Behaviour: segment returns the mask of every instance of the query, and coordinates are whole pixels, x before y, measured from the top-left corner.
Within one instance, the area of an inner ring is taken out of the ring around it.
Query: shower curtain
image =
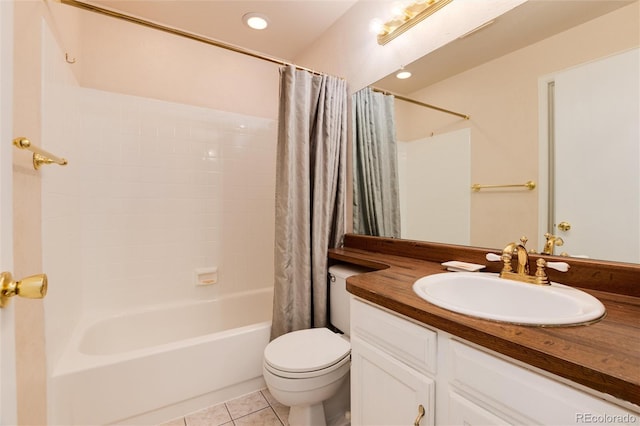
[[[397,164],[397,147],[395,131],[394,96],[374,92],[370,87],[353,94],[354,151],[353,194],[353,220],[355,233],[375,236],[400,237],[400,219],[399,190]]]
[[[347,87],[345,81],[334,77],[314,75],[290,65],[280,69],[280,98],[277,152],[276,195],[274,311],[271,334],[272,339],[291,331],[315,327],[324,327],[327,323],[327,249],[338,245],[344,232],[344,226],[347,124]]]

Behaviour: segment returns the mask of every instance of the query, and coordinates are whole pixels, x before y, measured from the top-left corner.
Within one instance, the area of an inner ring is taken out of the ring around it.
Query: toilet
[[[344,334],[336,333],[327,328],[315,328],[290,332],[275,339],[268,344],[264,352],[263,375],[268,388],[273,397],[282,404],[290,407],[288,423],[292,426],[326,426],[324,402],[336,394],[344,385],[348,385],[351,346],[348,337],[350,329],[349,294],[346,289],[346,280],[349,276],[359,274],[370,270],[355,266],[335,265],[329,268],[329,319],[332,326]]]

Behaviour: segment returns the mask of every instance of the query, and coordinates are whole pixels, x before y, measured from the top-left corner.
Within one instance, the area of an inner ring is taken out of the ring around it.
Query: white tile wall
[[[32,141],[57,155],[68,158],[70,162],[65,168],[55,165],[43,166],[40,171],[42,186],[42,243],[43,271],[49,276],[48,296],[44,299],[46,344],[48,371],[53,372],[55,364],[59,358],[75,325],[79,320],[82,314],[83,287],[81,281],[82,270],[78,267],[81,255],[79,242],[81,238],[80,217],[81,200],[79,194],[81,183],[77,177],[79,164],[73,160],[72,148],[78,144],[78,87],[73,75],[65,64],[64,56],[47,27],[43,24],[42,79],[42,127],[40,140]]]
[[[51,279],[47,307],[48,341],[52,337],[66,341],[71,326],[83,315],[103,311],[115,311],[134,306],[171,302],[177,299],[214,297],[219,294],[273,286],[273,264],[276,124],[273,120],[78,87],[66,63],[55,52],[49,59],[44,78],[43,147],[69,159],[68,167],[49,166],[42,172],[43,202],[44,264]],[[194,269],[208,266],[218,266],[219,284],[212,287],[195,287]]]

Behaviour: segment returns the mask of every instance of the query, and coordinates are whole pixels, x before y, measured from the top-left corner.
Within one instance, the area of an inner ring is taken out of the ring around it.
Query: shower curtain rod
[[[374,87],[370,87],[373,91],[393,96],[397,99],[401,100],[421,106],[432,109],[449,114],[455,115],[462,118],[466,120],[470,119],[469,115],[449,110],[419,101],[397,94],[386,90]]]
[[[75,0],[60,0],[61,3],[78,8],[112,17],[147,27],[183,37],[200,42],[235,52],[280,65],[287,66],[291,65],[300,70],[307,71],[316,75],[327,75],[317,71],[294,64],[237,46],[191,33],[143,19],[91,4]]]

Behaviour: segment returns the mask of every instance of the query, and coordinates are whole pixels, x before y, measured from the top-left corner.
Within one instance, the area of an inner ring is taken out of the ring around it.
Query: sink
[[[414,292],[426,301],[445,309],[479,318],[524,325],[551,326],[576,325],[600,319],[605,313],[605,308],[598,299],[580,290],[553,282],[549,285],[536,285],[500,278],[495,274],[472,272],[447,272],[428,276],[418,279],[413,286]]]

